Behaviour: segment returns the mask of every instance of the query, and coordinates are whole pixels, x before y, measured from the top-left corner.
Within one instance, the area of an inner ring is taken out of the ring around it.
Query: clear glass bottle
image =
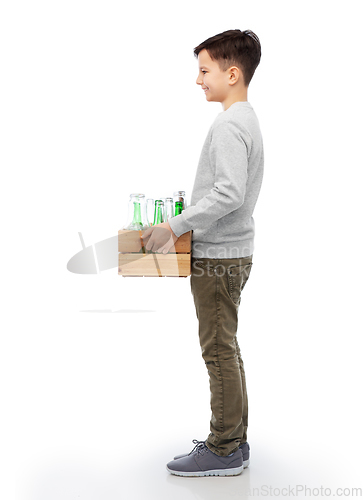
[[[183,211],[186,207],[187,209],[187,204],[186,200],[185,191],[177,191],[173,193],[174,201],[175,202],[177,202],[178,201],[183,203]]]
[[[174,216],[173,198],[169,197],[165,199],[164,214],[164,221],[166,221]]]
[[[128,211],[128,216],[127,223],[123,229],[128,230],[143,230],[150,226],[147,219],[146,210],[145,195],[140,193],[134,193],[130,195]]]
[[[149,198],[149,199],[146,200],[146,203],[147,219],[150,227],[151,226],[153,225],[154,213],[155,208],[154,205],[154,199]]]

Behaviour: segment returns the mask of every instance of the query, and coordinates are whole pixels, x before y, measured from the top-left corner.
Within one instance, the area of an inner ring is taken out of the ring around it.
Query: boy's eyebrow
[[[207,69],[209,68],[203,65],[198,68],[200,69],[204,68]]]

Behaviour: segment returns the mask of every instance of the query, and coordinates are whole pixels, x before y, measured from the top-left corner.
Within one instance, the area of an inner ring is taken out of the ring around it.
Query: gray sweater
[[[218,259],[247,257],[253,254],[254,247],[255,224],[252,216],[262,183],[264,162],[263,142],[257,117],[249,101],[239,101],[234,103],[225,111],[218,114],[209,131],[203,146],[195,178],[190,205],[179,215],[168,220],[173,231],[177,237],[193,229],[192,250],[193,257]]]

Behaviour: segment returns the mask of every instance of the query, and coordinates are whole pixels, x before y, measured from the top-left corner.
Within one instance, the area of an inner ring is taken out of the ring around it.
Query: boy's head
[[[233,94],[238,98],[238,96],[247,96],[247,89],[261,58],[261,46],[257,35],[250,30],[241,31],[237,29],[223,32],[208,39],[194,48],[194,54],[199,60],[199,74],[196,83],[201,85],[205,92],[208,100],[223,102],[227,96]]]

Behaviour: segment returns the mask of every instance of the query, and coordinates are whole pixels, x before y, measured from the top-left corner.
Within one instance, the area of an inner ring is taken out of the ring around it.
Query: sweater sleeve
[[[181,214],[168,220],[171,228],[177,237],[187,232],[199,228],[207,228],[219,219],[240,207],[244,203],[248,173],[248,159],[247,146],[240,130],[230,122],[222,122],[212,132],[209,156],[211,170],[215,172],[214,185],[208,194],[198,201],[195,205],[187,207]]]

